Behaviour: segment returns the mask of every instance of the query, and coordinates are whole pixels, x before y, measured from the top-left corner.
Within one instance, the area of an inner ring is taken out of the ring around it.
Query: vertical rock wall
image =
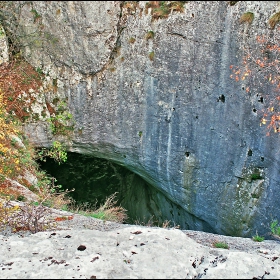
[[[277,133],[266,138],[266,127],[260,127],[261,111],[269,104],[265,94],[270,92],[269,86],[255,88],[248,93],[244,90],[248,85],[248,81],[236,82],[230,78],[232,65],[241,65],[244,55],[243,46],[249,46],[257,51],[256,35],[277,32],[269,29],[267,19],[278,10],[277,1],[239,1],[233,6],[227,1],[193,1],[185,3],[183,11],[173,11],[165,18],[153,19],[152,8],[147,8],[145,1],[135,2],[110,1],[106,2],[55,1],[38,1],[34,2],[16,1],[5,9],[5,13],[15,9],[15,18],[3,18],[3,26],[21,42],[23,55],[33,65],[40,68],[46,75],[45,85],[53,85],[42,90],[46,101],[55,108],[54,99],[66,100],[75,121],[75,130],[69,139],[52,135],[43,116],[37,121],[26,124],[26,132],[37,146],[48,146],[55,138],[67,140],[69,150],[104,158],[117,162],[139,175],[174,203],[182,207],[183,217],[186,227],[201,230],[211,230],[221,234],[241,236],[250,236],[256,232],[263,235],[269,231],[269,224],[274,217],[280,219],[279,203],[279,152],[280,142]],[[252,24],[239,22],[241,15],[249,11],[255,13]],[[163,200],[161,207],[166,207]]]

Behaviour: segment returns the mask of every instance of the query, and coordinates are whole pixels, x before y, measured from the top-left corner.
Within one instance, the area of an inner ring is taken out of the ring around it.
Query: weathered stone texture
[[[0,23],[0,64],[4,63],[9,61],[8,48],[7,40],[5,32],[3,28]]]
[[[243,46],[248,45],[256,49],[255,35],[274,31],[269,29],[267,21],[271,15],[277,11],[277,1],[239,1],[233,7],[226,1],[191,1],[185,4],[184,13],[174,12],[166,19],[151,20],[151,9],[145,14],[145,1],[140,1],[134,12],[129,12],[121,1],[96,2],[60,1],[37,1],[30,4],[21,1],[14,4],[23,5],[16,19],[22,26],[22,30],[30,35],[41,29],[36,42],[23,49],[26,59],[36,67],[41,67],[50,79],[58,79],[58,92],[47,92],[46,96],[50,100],[56,97],[67,98],[70,112],[74,115],[76,130],[71,139],[69,150],[113,160],[140,175],[173,202],[186,210],[180,215],[187,228],[214,231],[220,234],[243,236],[250,236],[256,232],[263,235],[269,231],[269,224],[273,217],[280,219],[279,203],[279,150],[280,144],[278,135],[265,136],[267,128],[260,126],[261,110],[267,105],[267,101],[259,102],[260,96],[264,96],[269,87],[256,88],[247,94],[244,89],[248,82],[237,83],[232,79],[230,65],[242,65]],[[31,123],[26,126],[26,131],[36,145],[49,145],[53,139],[40,125]],[[254,12],[253,24],[239,23],[240,16],[246,11]],[[257,170],[261,175],[259,179],[253,180],[249,176]],[[146,39],[148,31],[154,31],[154,38]],[[35,21],[33,8],[41,16]],[[160,207],[165,208],[163,199]]]

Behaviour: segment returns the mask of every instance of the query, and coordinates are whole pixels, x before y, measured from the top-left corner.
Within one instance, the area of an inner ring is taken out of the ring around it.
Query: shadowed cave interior
[[[68,194],[75,200],[77,204],[86,202],[97,206],[102,205],[109,196],[117,192],[116,198],[119,205],[127,210],[128,219],[125,223],[146,225],[152,223],[153,226],[162,226],[164,222],[169,221],[169,226],[180,226],[181,229],[190,229],[183,216],[186,211],[172,202],[156,189],[145,181],[139,176],[126,168],[108,160],[86,155],[70,152],[68,152],[68,157],[67,162],[59,164],[50,158],[46,158],[45,162],[41,161],[39,162],[41,169],[45,170],[49,175],[57,179],[56,185],[61,185],[63,190],[70,190],[74,188],[76,190]]]

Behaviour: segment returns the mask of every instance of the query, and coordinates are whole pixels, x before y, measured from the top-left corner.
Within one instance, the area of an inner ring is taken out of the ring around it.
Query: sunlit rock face
[[[107,159],[125,167],[136,174],[159,191],[161,195],[179,207],[185,228],[212,231],[221,234],[249,237],[256,233],[267,234],[272,218],[280,219],[279,198],[279,138],[277,134],[266,135],[266,126],[260,126],[262,110],[269,106],[269,96],[272,92],[269,84],[257,86],[247,79],[237,82],[231,78],[232,72],[231,65],[241,66],[246,53],[244,47],[259,51],[256,36],[260,34],[275,34],[277,29],[271,29],[267,23],[271,15],[278,11],[277,1],[239,1],[233,5],[226,1],[192,1],[184,4],[183,9],[174,9],[162,18],[155,18],[155,7],[144,1],[129,4],[121,1],[96,2],[68,1],[38,1],[34,2],[14,1],[2,9],[3,26],[22,43],[22,55],[34,66],[45,74],[45,83],[38,96],[38,104],[34,105],[37,113],[45,112],[25,125],[25,131],[36,146],[49,146],[56,139],[66,142],[70,151]],[[64,101],[73,117],[74,131],[65,136],[51,132],[47,118],[51,116],[50,108],[58,109],[59,101]],[[248,10],[255,15],[252,23],[238,21]],[[168,208],[162,198],[158,208]],[[14,10],[14,17],[6,16]],[[251,90],[246,92],[248,86]]]

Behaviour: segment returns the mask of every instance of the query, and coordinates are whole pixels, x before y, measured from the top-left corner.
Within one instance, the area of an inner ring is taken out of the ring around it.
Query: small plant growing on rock
[[[256,173],[251,174],[251,180],[258,180],[263,179],[259,172],[254,172]]]
[[[251,12],[247,12],[243,14],[240,18],[239,22],[242,23],[246,23],[246,22],[250,24],[252,23],[254,18],[254,14]]]
[[[41,15],[34,9],[31,10],[32,15],[33,13],[34,23],[39,19],[41,18]]]
[[[44,158],[48,157],[52,158],[60,164],[67,161],[67,153],[66,149],[61,142],[57,141],[54,141],[51,148],[49,149],[45,148],[41,148],[39,152],[37,153],[38,159],[42,161],[46,161],[46,159]]]
[[[273,220],[270,225],[271,233],[276,236],[279,236],[280,238],[280,225],[278,224],[278,220],[276,219],[277,220]]]
[[[169,14],[173,12],[174,11],[182,13],[184,12],[184,6],[187,1],[148,1],[145,6],[145,10],[146,14],[148,13],[148,9],[151,8],[152,21],[153,20],[168,18]]]
[[[229,247],[227,243],[223,242],[216,242],[212,245],[216,248],[230,249],[229,248]]]
[[[279,12],[277,13],[276,13],[269,18],[268,22],[271,28],[274,29],[277,23],[280,22],[280,12]]]
[[[154,59],[154,51],[153,51],[149,53],[149,58],[152,62]]]
[[[137,40],[133,37],[130,37],[129,39],[129,43],[133,43],[132,44]]]
[[[149,30],[151,31],[148,31],[146,34],[146,38],[145,36],[146,40],[153,39],[155,35],[153,31]]]
[[[238,2],[240,1],[228,1],[230,6],[233,6]]]
[[[258,242],[262,242],[265,238],[263,236],[259,236],[257,232],[255,233],[257,234],[252,237],[253,241]]]

